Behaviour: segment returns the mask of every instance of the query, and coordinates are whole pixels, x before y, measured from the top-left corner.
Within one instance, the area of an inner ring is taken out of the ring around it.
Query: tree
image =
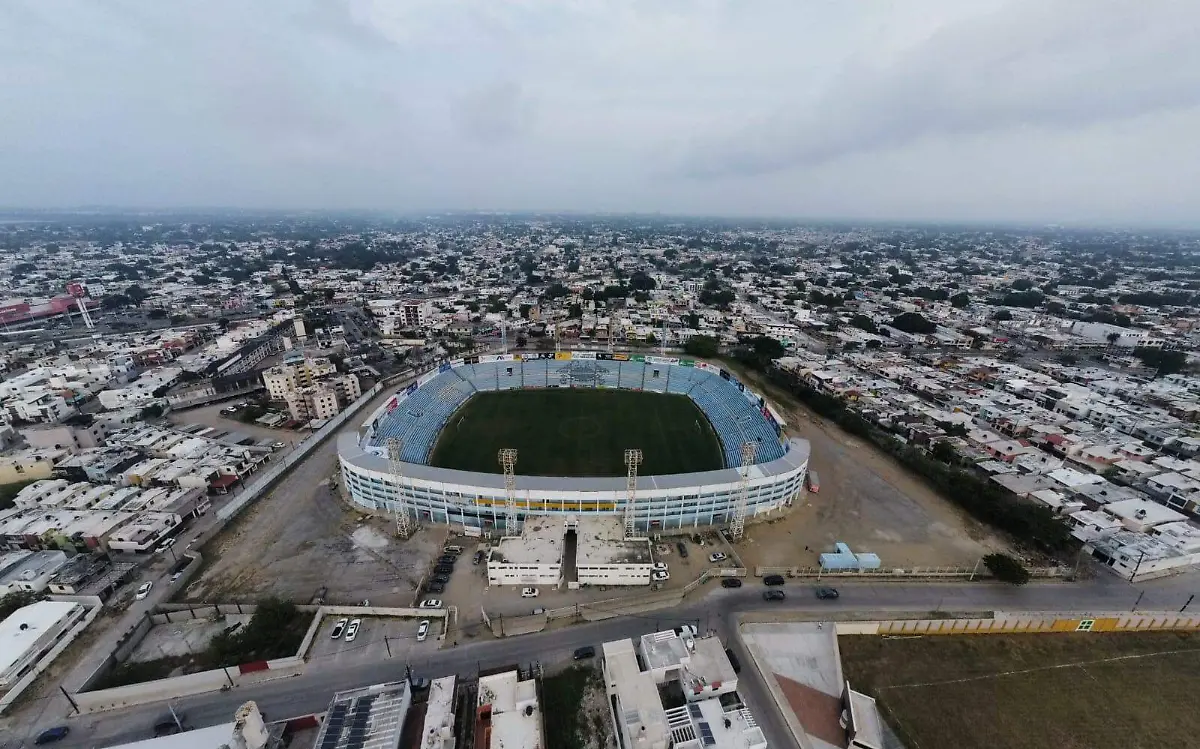
[[[1133,355],[1141,360],[1143,364],[1147,367],[1156,369],[1155,378],[1183,371],[1187,364],[1187,356],[1185,352],[1176,350],[1168,350],[1152,347],[1138,347],[1133,350]]]
[[[523,335],[518,335],[516,338],[516,348],[523,348],[527,345],[528,341],[527,337]]]
[[[1032,289],[1034,285],[1031,280],[1022,278],[1012,283],[1011,287],[1014,291],[1023,292]]]
[[[144,300],[150,296],[148,292],[137,284],[133,284],[126,289],[124,294],[130,301],[134,305],[140,305]]]
[[[17,590],[6,595],[0,598],[0,622],[19,609],[41,600],[43,596],[39,593],[31,591]]]
[[[959,459],[958,452],[950,442],[943,440],[939,440],[932,445],[930,452],[933,457],[943,462],[950,464],[957,464]]]
[[[1027,583],[1031,578],[1031,574],[1019,559],[1003,553],[994,553],[984,557],[983,562],[988,571],[998,580],[1019,586]]]
[[[965,292],[961,292],[950,297],[950,302],[952,306],[959,309],[966,308],[970,303],[970,296]]]
[[[1116,345],[1116,343],[1121,339],[1121,335],[1118,331],[1114,331],[1106,334],[1106,339],[1110,348]]]
[[[719,352],[719,342],[715,337],[704,335],[693,335],[687,339],[683,347],[685,352],[689,355],[702,358],[711,358],[716,356]]]
[[[850,321],[850,325],[872,334],[877,334],[878,332],[876,325],[870,318],[862,314],[855,314]]]
[[[156,308],[148,311],[146,316],[150,319],[164,319],[168,317],[168,314],[166,310],[160,308]]]
[[[653,290],[658,286],[653,277],[643,271],[639,270],[632,274],[629,281],[631,287],[635,290],[644,292]]]
[[[688,328],[698,330],[700,325],[700,316],[695,312],[689,312],[686,318],[686,323]]]
[[[935,324],[918,313],[910,312],[906,312],[895,317],[891,323],[891,327],[912,334],[929,334],[935,332],[937,328]]]
[[[998,321],[1010,321],[1014,318],[1011,312],[1007,310],[1001,309],[994,313],[993,320]]]

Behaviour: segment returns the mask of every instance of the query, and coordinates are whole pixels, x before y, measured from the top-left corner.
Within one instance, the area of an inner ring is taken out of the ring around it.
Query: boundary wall
[[[840,621],[834,623],[837,635],[873,635],[894,636],[995,634],[1123,632],[1158,631],[1200,631],[1200,614],[1182,614],[1178,612],[1149,612],[1101,612],[1082,614],[1030,614],[1015,612],[996,612],[994,617],[865,621]]]

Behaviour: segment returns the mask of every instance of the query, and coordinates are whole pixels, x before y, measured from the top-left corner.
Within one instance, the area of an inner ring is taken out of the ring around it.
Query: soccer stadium
[[[448,361],[399,392],[366,420],[356,434],[342,434],[337,445],[345,483],[353,502],[364,508],[392,515],[403,512],[417,522],[449,524],[471,534],[505,528],[510,498],[519,524],[525,517],[562,515],[567,517],[622,516],[631,504],[636,530],[649,533],[731,523],[743,497],[746,522],[791,505],[802,491],[809,453],[808,441],[785,438],[781,417],[760,397],[719,367],[686,359],[588,352],[482,356]],[[510,482],[497,456],[503,449],[513,457]],[[630,462],[626,451],[641,451]]]

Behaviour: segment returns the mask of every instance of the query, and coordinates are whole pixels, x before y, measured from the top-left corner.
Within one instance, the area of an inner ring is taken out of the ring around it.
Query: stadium
[[[472,535],[499,529],[511,536],[527,516],[621,516],[632,505],[634,530],[649,533],[730,524],[744,499],[744,521],[781,510],[801,495],[809,454],[808,441],[784,438],[782,419],[768,404],[725,370],[703,362],[668,357],[579,352],[479,356],[446,362],[394,395],[353,433],[339,436],[338,451],[345,485],[353,502],[367,510],[394,515],[403,513],[417,522],[448,524]],[[507,475],[497,456],[501,450],[512,450],[515,462]],[[640,460],[627,461],[628,450],[640,450]]]

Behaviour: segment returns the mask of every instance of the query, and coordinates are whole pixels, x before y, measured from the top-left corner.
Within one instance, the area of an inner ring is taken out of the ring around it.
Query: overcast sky
[[[78,205],[420,210],[443,209],[623,211],[842,218],[1007,220],[1200,225],[1200,3],[1195,0],[553,0],[82,0],[2,0],[0,21],[0,205],[42,208]]]

